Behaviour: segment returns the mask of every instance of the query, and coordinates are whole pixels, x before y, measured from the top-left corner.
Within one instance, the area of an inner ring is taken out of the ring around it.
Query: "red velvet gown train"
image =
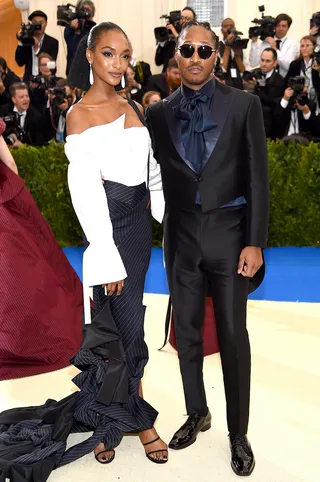
[[[82,341],[82,319],[83,303],[82,286],[80,281],[54,237],[53,233],[41,214],[28,190],[25,188],[23,180],[0,161],[0,343],[0,380],[24,377],[56,370],[68,366],[71,358],[78,350]]]

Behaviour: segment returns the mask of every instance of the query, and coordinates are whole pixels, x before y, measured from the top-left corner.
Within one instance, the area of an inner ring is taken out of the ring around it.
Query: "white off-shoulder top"
[[[149,186],[151,197],[151,208],[153,217],[161,223],[164,213],[164,202],[160,168],[153,156],[150,137],[146,127],[139,127],[125,128],[125,113],[117,119],[110,123],[89,128],[79,134],[73,134],[66,137],[65,152],[69,161],[68,174],[68,184],[74,209],[87,239],[90,244],[83,255],[83,279],[85,314],[85,323],[91,323],[89,296],[88,290],[90,286],[100,285],[118,281],[126,278],[127,274],[119,252],[113,240],[113,230],[110,218],[107,199],[103,184],[102,178],[129,186],[135,186],[147,181],[148,173],[148,158],[149,160]]]

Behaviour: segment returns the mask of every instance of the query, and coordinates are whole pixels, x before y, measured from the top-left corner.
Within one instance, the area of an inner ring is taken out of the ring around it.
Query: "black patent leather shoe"
[[[205,432],[211,428],[211,415],[209,410],[206,416],[197,415],[197,414],[190,415],[185,423],[174,435],[169,445],[170,449],[178,450],[183,449],[193,444],[196,440],[199,432]]]
[[[254,469],[255,465],[255,461],[253,453],[249,442],[246,436],[239,436],[230,433],[229,436],[230,445],[231,453],[231,466],[234,472],[239,476],[250,476]]]

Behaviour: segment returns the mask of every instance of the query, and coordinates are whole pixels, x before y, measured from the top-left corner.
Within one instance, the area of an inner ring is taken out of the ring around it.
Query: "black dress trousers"
[[[240,254],[245,245],[246,223],[246,204],[241,206],[222,208],[203,213],[198,205],[193,213],[189,212],[170,210],[165,214],[164,225],[164,245],[167,271],[174,315],[177,345],[187,409],[188,414],[207,415],[207,405],[203,379],[203,342],[201,329],[204,321],[206,295],[209,284],[214,307],[223,371],[227,408],[228,431],[241,435],[247,434],[249,411],[250,385],[250,348],[248,334],[246,327],[246,307],[250,280],[236,273]]]

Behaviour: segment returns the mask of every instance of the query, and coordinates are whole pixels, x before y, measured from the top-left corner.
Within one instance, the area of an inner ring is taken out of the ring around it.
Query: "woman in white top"
[[[74,208],[89,244],[84,254],[83,269],[85,320],[88,325],[91,321],[88,286],[93,286],[93,310],[95,318],[90,326],[94,331],[99,323],[108,328],[110,333],[118,331],[121,343],[118,356],[96,352],[105,367],[107,362],[109,374],[118,371],[112,383],[123,386],[111,400],[106,401],[102,392],[110,390],[97,376],[91,388],[98,398],[92,401],[104,404],[98,428],[101,434],[95,453],[97,460],[102,463],[110,463],[114,458],[114,447],[120,442],[124,432],[138,432],[150,460],[157,463],[167,463],[167,446],[158,436],[153,426],[157,413],[142,397],[141,382],[144,368],[148,360],[148,350],[144,340],[144,320],[145,308],[142,302],[145,277],[150,257],[152,237],[151,205],[153,214],[161,223],[164,206],[160,170],[152,155],[149,133],[143,123],[142,107],[117,95],[115,88],[120,82],[128,67],[131,54],[130,43],[125,33],[117,25],[107,22],[94,27],[88,36],[86,56],[90,66],[91,88],[81,101],[73,106],[67,117],[67,140],[65,150],[69,160],[68,179],[71,196]],[[86,365],[84,352],[77,355],[76,365]],[[123,359],[122,372],[118,362]],[[92,421],[83,420],[89,427]]]

